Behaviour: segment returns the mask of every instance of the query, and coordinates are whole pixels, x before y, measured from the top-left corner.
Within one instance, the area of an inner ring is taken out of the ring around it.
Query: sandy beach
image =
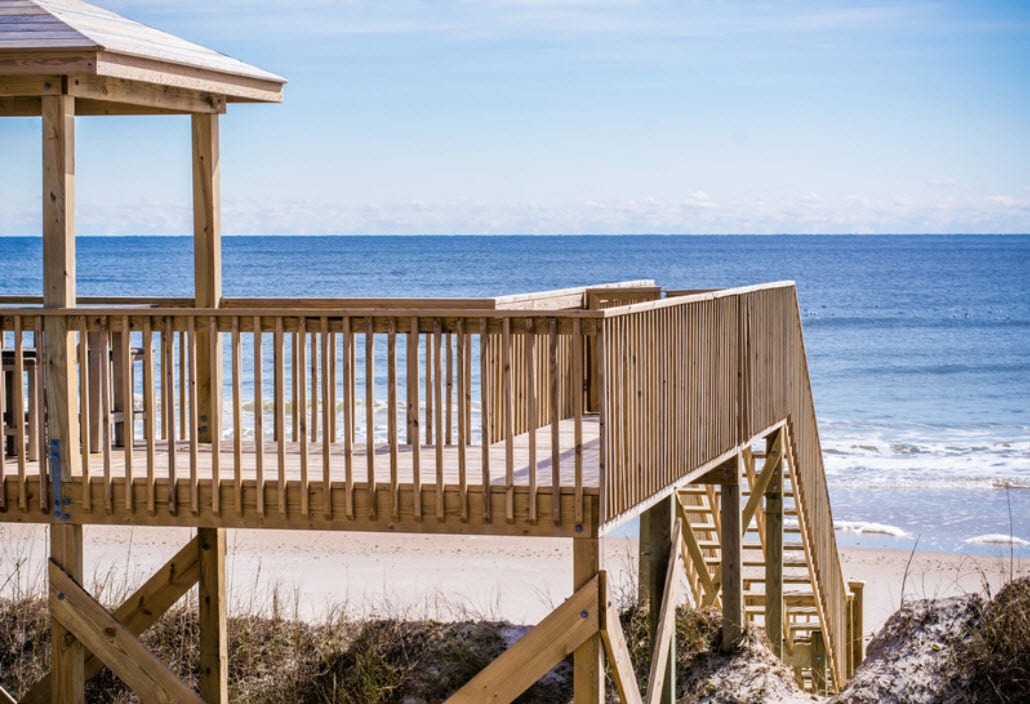
[[[276,600],[286,615],[313,621],[341,608],[352,616],[381,616],[506,619],[516,623],[535,623],[571,593],[571,542],[567,540],[455,536],[342,533],[296,533],[268,530],[228,532],[231,609],[233,613],[270,609]],[[1008,558],[925,552],[914,553],[905,578],[909,551],[851,548],[840,551],[844,578],[865,580],[865,633],[869,637],[899,605],[904,579],[906,599],[941,597],[988,588],[995,592],[1010,574]],[[86,580],[100,596],[124,594],[173,554],[191,536],[188,529],[86,527]],[[0,528],[0,588],[4,596],[42,589],[47,533],[43,526],[5,525]],[[635,591],[636,541],[632,538],[610,538],[605,540],[606,566],[618,588],[628,595]],[[1017,559],[1012,566],[1015,576],[1030,574],[1030,561]]]

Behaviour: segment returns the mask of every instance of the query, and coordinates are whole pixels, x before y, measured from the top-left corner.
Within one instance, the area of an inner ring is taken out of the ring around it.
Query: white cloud
[[[927,183],[928,185],[938,187],[953,187],[957,185],[956,179],[948,177],[943,178],[936,178],[928,180]]]

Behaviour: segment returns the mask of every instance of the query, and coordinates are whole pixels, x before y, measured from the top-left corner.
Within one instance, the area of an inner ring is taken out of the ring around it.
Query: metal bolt
[[[66,505],[70,505],[72,501],[70,497],[65,497],[63,503]]]
[[[586,618],[589,616],[589,612],[586,610],[584,610],[580,612],[581,618]]]
[[[65,595],[63,592],[59,592],[57,595],[58,600],[63,600],[65,599]]]
[[[583,527],[581,524],[577,524],[575,527],[575,532],[580,533],[583,531]]]
[[[64,513],[63,515],[63,519],[66,520],[70,520],[71,518],[71,517],[70,513]]]

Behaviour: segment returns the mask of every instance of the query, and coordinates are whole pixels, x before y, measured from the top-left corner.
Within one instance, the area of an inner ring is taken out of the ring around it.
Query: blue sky
[[[313,1],[211,0],[100,0],[102,6],[288,77],[284,105],[233,105],[222,121],[223,228],[226,234],[469,233],[903,233],[1030,233],[1030,4],[1015,2],[846,3],[793,0],[778,3],[617,0]],[[189,127],[187,118],[79,118],[77,159],[78,231],[83,234],[186,234],[190,232]],[[39,120],[0,120],[0,234],[39,233]]]

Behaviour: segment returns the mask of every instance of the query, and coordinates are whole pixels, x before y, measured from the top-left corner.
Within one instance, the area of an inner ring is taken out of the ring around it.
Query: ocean
[[[1030,557],[1030,315],[1030,237],[1026,236],[593,236],[227,237],[223,239],[224,293],[228,296],[463,296],[494,295],[650,277],[666,288],[713,288],[787,279],[796,281],[834,516],[841,545],[930,550],[1009,556],[1011,534],[1017,556]],[[79,295],[191,296],[192,254],[190,237],[78,237],[77,268]],[[0,294],[40,294],[42,266],[40,238],[0,237]]]

